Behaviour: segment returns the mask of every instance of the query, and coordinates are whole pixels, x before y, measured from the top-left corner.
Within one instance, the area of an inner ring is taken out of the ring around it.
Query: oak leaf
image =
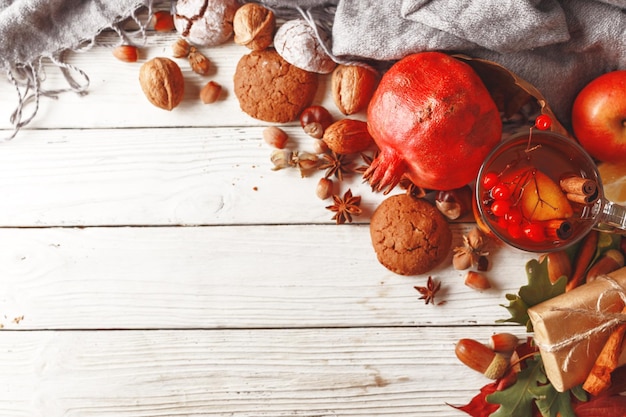
[[[513,294],[506,294],[509,305],[502,305],[508,310],[511,315],[509,319],[498,320],[498,322],[512,322],[527,326],[527,331],[532,332],[532,326],[528,314],[528,308],[561,294],[565,292],[565,288],[567,281],[567,277],[563,276],[558,279],[554,284],[550,282],[547,265],[547,258],[540,262],[534,259],[527,262],[525,267],[528,280],[528,285],[522,286],[517,295]]]

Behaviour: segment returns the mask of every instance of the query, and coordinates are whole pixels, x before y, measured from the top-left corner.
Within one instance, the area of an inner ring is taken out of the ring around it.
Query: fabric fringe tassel
[[[9,81],[14,87],[17,95],[17,104],[9,119],[14,129],[8,137],[0,138],[0,143],[4,143],[14,139],[21,129],[30,123],[37,115],[42,97],[57,99],[60,94],[68,92],[73,92],[79,95],[87,95],[90,83],[90,79],[84,71],[74,65],[67,63],[65,57],[68,51],[82,53],[91,49],[96,43],[97,33],[92,39],[82,42],[80,46],[63,51],[55,55],[39,57],[36,61],[26,64],[13,64],[7,66],[6,74]],[[120,44],[127,43],[134,43],[133,39],[139,37],[144,44],[146,40],[146,29],[153,15],[152,1],[149,1],[147,7],[148,11],[146,21],[141,21],[137,14],[138,10],[133,11],[127,18],[113,24],[108,28],[116,32],[120,39]],[[50,64],[61,71],[67,84],[67,88],[53,89],[49,90],[42,87],[46,77],[46,67]],[[126,19],[131,19],[139,28],[132,31],[124,29],[121,25]]]

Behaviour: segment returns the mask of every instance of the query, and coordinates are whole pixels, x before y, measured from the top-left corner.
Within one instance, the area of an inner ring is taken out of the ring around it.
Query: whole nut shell
[[[270,10],[262,6],[255,3],[246,3],[239,8],[235,14],[233,23],[234,37],[234,42],[247,47],[253,50],[261,50],[266,48],[271,45],[276,27],[276,21],[274,13]]]
[[[200,75],[207,75],[211,68],[211,64],[208,58],[197,50],[195,47],[191,47],[188,57],[189,62],[191,67],[194,72]]]
[[[179,66],[171,59],[161,57],[157,57],[146,62],[141,66],[139,74],[139,81],[142,89],[146,97],[153,105],[166,110],[171,110],[181,103],[184,95],[184,80],[182,72]]]
[[[120,45],[113,49],[113,55],[118,59],[124,62],[136,62],[138,58],[138,47],[131,45]]]
[[[331,150],[339,154],[349,154],[361,152],[370,147],[373,143],[373,139],[367,128],[367,123],[363,121],[351,119],[343,119],[333,123],[324,131],[323,140]]]
[[[333,72],[331,79],[331,88],[333,99],[338,109],[344,114],[349,115],[357,113],[367,106],[375,90],[378,78],[378,74],[373,70],[362,66],[341,64],[337,66]]]
[[[215,102],[219,99],[222,89],[221,85],[213,81],[209,81],[200,91],[199,95],[201,100],[205,104],[210,104]]]

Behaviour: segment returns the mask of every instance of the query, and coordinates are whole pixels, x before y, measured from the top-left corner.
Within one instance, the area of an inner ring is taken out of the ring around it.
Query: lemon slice
[[[601,162],[598,166],[598,170],[603,184],[604,194],[607,199],[621,205],[626,205],[626,162],[615,163]]]

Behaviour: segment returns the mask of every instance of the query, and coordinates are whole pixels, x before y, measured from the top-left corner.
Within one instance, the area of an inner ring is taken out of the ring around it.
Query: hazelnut
[[[263,138],[267,144],[276,148],[281,149],[285,148],[286,143],[288,139],[287,133],[282,129],[278,127],[274,126],[270,126],[265,128],[263,132]]]
[[[318,182],[316,189],[316,194],[321,200],[325,200],[331,197],[333,193],[333,181],[327,178],[322,177]]]
[[[183,58],[188,56],[189,55],[191,46],[190,45],[185,39],[179,38],[172,46],[172,51],[173,57],[178,58]]]
[[[480,291],[486,290],[491,288],[491,285],[489,281],[486,276],[478,272],[472,271],[468,271],[464,280],[465,285],[475,290]]]
[[[154,12],[153,17],[153,27],[155,31],[160,32],[169,32],[174,30],[174,26],[173,17],[169,11],[162,10]]]
[[[319,154],[326,153],[328,150],[328,145],[321,139],[313,139],[313,149],[315,153]]]
[[[331,79],[331,88],[333,99],[338,109],[344,114],[349,115],[359,112],[367,106],[375,90],[377,81],[378,75],[374,70],[363,66],[355,65],[346,65],[342,64],[337,66],[333,72]]]
[[[211,64],[208,58],[198,51],[195,47],[191,47],[188,55],[188,59],[191,67],[194,72],[201,75],[207,75],[210,69]]]
[[[182,72],[179,66],[169,58],[157,57],[146,62],[141,66],[139,74],[139,81],[142,89],[147,98],[153,105],[166,110],[171,110],[177,106],[182,101],[184,94],[184,80]]]
[[[124,62],[136,62],[138,58],[138,50],[136,46],[128,45],[120,45],[113,49],[113,55],[118,59]]]
[[[276,21],[274,13],[270,10],[256,3],[246,3],[239,8],[235,14],[233,22],[234,38],[234,42],[247,47],[253,50],[261,50],[270,46],[273,40],[273,37],[276,26]]]
[[[366,122],[352,119],[342,119],[331,124],[324,132],[323,141],[328,145],[329,149],[339,154],[349,154],[361,152],[365,150],[373,144],[373,139],[368,130]]]
[[[213,81],[209,81],[200,91],[199,95],[201,100],[205,104],[209,104],[213,103],[217,101],[221,93],[222,89],[221,85]]]

